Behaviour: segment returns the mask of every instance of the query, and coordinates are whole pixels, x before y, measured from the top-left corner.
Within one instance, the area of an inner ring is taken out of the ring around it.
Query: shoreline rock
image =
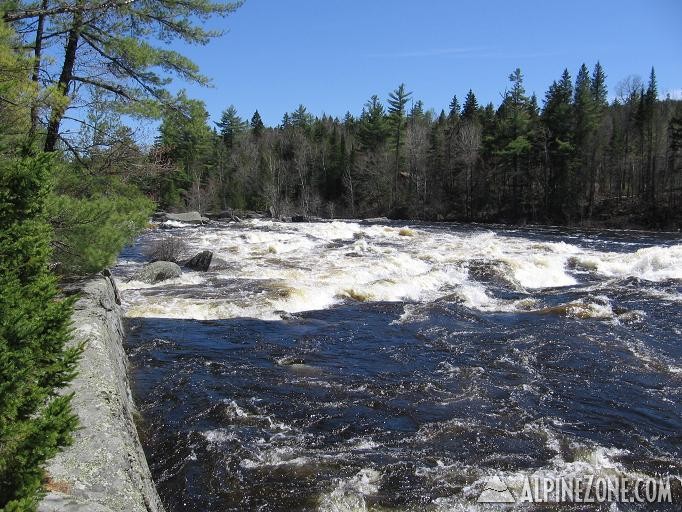
[[[74,434],[74,442],[46,464],[47,494],[38,506],[38,512],[164,512],[164,508],[158,495],[141,445],[133,418],[136,413],[128,380],[128,360],[123,348],[122,308],[117,302],[117,289],[112,277],[103,275],[78,284],[80,298],[76,303],[72,319],[74,330],[73,343],[86,343],[79,365],[79,373],[65,392],[75,392],[72,406],[80,421],[80,427]]]

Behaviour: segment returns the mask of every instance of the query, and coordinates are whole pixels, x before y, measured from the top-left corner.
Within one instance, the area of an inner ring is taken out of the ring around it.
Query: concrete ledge
[[[47,485],[48,493],[37,509],[41,512],[67,511],[110,512],[164,512],[163,506],[157,494],[137,433],[133,418],[134,408],[127,375],[127,358],[123,348],[122,313],[115,284],[111,276],[100,276],[79,285],[81,297],[76,304],[73,319],[75,343],[87,342],[80,362],[78,375],[71,384],[69,391],[74,391],[73,407],[80,419],[81,428],[74,434],[75,443],[50,461],[46,468],[49,479]]]

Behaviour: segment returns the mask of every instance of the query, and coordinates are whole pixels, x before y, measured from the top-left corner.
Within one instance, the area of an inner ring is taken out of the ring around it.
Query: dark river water
[[[168,511],[427,510],[491,510],[511,508],[546,510],[679,510],[682,497],[678,484],[672,487],[673,505],[612,503],[585,505],[484,505],[476,502],[492,476],[498,476],[516,497],[525,477],[573,478],[588,474],[604,477],[682,475],[682,248],[680,236],[627,232],[585,232],[548,229],[496,229],[451,225],[328,223],[297,225],[253,221],[244,224],[193,228],[180,226],[148,233],[123,253],[115,272],[122,284],[133,392],[141,414],[140,432],[153,475]],[[193,252],[211,248],[223,261],[222,269],[205,273],[186,271],[181,278],[151,286],[126,279],[142,264],[145,246],[167,236],[182,236]]]

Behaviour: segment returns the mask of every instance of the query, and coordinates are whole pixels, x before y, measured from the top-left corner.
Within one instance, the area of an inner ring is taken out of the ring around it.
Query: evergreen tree
[[[401,150],[403,143],[403,133],[405,125],[405,120],[406,106],[412,93],[406,90],[405,84],[400,84],[398,88],[389,94],[388,106],[389,121],[393,138],[394,166],[393,189],[393,203],[397,202],[399,193],[398,191],[399,177],[401,162]]]
[[[264,131],[265,126],[257,109],[252,116],[250,124],[251,132],[255,139],[259,139],[262,135]]]
[[[42,44],[43,33],[64,37],[64,45],[53,45],[57,49],[49,57],[57,61],[59,72],[53,73],[36,61],[36,84],[45,83],[53,96],[61,95],[61,100],[53,103],[46,122],[47,130],[44,147],[46,151],[54,151],[60,136],[60,125],[72,96],[81,86],[93,87],[115,95],[119,109],[139,115],[158,114],[160,104],[168,106],[173,99],[166,88],[170,75],[177,75],[188,81],[204,85],[209,83],[191,60],[169,47],[168,43],[177,38],[188,44],[204,44],[220,33],[203,29],[203,21],[213,15],[226,17],[241,4],[208,0],[151,0],[143,2],[72,2],[66,9],[62,2],[45,2],[37,9],[34,2],[10,2],[4,13],[4,20],[30,28],[23,31],[33,47],[47,51],[50,47]]]
[[[422,100],[417,100],[413,105],[410,111],[409,116],[410,120],[418,122],[424,120],[425,118],[424,105]]]
[[[596,105],[594,100],[593,89],[587,66],[582,64],[576,77],[574,89],[574,133],[573,138],[575,149],[575,159],[573,167],[571,192],[575,195],[574,207],[574,215],[583,216],[583,207],[587,205],[589,201],[587,195],[591,185],[593,171],[591,157],[594,133],[597,127]]]
[[[459,119],[460,115],[460,106],[456,95],[454,95],[449,105],[449,113],[448,115],[450,119]]]
[[[216,124],[220,130],[220,134],[226,147],[230,149],[233,147],[235,139],[240,135],[245,132],[247,125],[239,116],[234,105],[230,105],[227,109],[222,112],[220,121],[216,123]]]
[[[203,102],[187,98],[186,93],[182,90],[175,100],[177,104],[182,105],[182,109],[168,109],[165,113],[160,128],[160,143],[165,147],[170,158],[180,165],[175,171],[164,183],[161,200],[163,206],[182,206],[179,189],[190,190],[187,201],[189,206],[200,211],[205,205],[200,201],[202,184],[206,175],[206,160],[209,156],[212,148],[213,133],[208,125],[208,113]]]
[[[360,119],[359,131],[358,135],[363,148],[370,151],[374,151],[380,147],[386,141],[389,131],[386,121],[386,116],[384,108],[377,95],[373,95],[364,107]]]
[[[524,203],[523,190],[529,182],[529,172],[527,155],[531,148],[529,137],[530,109],[530,103],[525,91],[522,71],[518,68],[508,76],[512,86],[505,96],[498,112],[500,120],[499,142],[501,146],[499,153],[502,158],[502,194],[511,192],[510,198],[515,198],[511,203],[513,220],[517,220],[524,213],[523,209],[528,206]]]
[[[646,161],[645,182],[646,198],[651,209],[655,212],[656,208],[656,163],[654,153],[654,148],[657,143],[655,125],[657,124],[656,114],[658,94],[658,86],[654,68],[652,66],[646,91],[644,95],[644,122],[645,124],[644,137],[646,141]]]
[[[565,201],[570,201],[571,195],[568,189],[569,179],[569,164],[571,160],[574,148],[572,143],[573,127],[573,114],[572,109],[573,87],[570,74],[565,68],[559,82],[554,81],[547,92],[545,98],[545,103],[542,115],[543,121],[548,131],[548,163],[549,171],[546,181],[545,206],[550,217],[555,221],[564,221],[564,213]]]
[[[646,100],[648,109],[653,109],[653,105],[654,105],[658,97],[658,88],[657,81],[654,68],[652,66],[650,73],[649,79],[646,91]]]
[[[77,418],[70,409],[71,394],[57,395],[56,390],[65,386],[74,376],[80,347],[67,348],[70,332],[70,317],[73,301],[60,299],[55,278],[49,273],[51,235],[45,212],[45,202],[49,191],[51,159],[44,156],[0,161],[0,290],[0,421],[0,509],[10,511],[34,510],[41,491],[42,465],[62,447],[71,442],[71,433],[77,425]]]
[[[307,112],[305,105],[300,104],[295,111],[291,113],[290,120],[293,127],[299,128],[303,130],[308,130],[313,122],[313,116]]]
[[[475,119],[477,115],[478,111],[478,104],[475,95],[471,89],[467,93],[462,111],[462,119],[471,120]]]
[[[606,80],[606,76],[602,66],[598,61],[593,70],[591,84],[591,88],[594,104],[600,113],[608,106]]]

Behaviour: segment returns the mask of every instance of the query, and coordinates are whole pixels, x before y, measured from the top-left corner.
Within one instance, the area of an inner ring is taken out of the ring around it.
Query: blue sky
[[[549,84],[567,67],[573,77],[583,61],[591,68],[599,59],[607,72],[610,96],[615,95],[615,85],[631,73],[646,79],[652,64],[656,69],[660,92],[672,91],[682,99],[682,0],[622,1],[594,0],[551,1],[471,1],[333,0],[249,0],[230,17],[212,21],[209,26],[227,30],[225,35],[204,47],[175,47],[190,55],[213,80],[213,89],[184,85],[191,96],[204,100],[214,121],[228,104],[234,104],[243,117],[249,117],[258,108],[266,124],[277,125],[285,111],[293,111],[301,102],[314,114],[342,115],[348,110],[357,115],[372,93],[383,98],[403,81],[416,99],[423,100],[427,108],[445,109],[454,93],[462,100],[471,87],[481,103],[498,102],[507,84],[507,75],[516,67],[523,69],[528,93],[536,92],[541,101]]]

